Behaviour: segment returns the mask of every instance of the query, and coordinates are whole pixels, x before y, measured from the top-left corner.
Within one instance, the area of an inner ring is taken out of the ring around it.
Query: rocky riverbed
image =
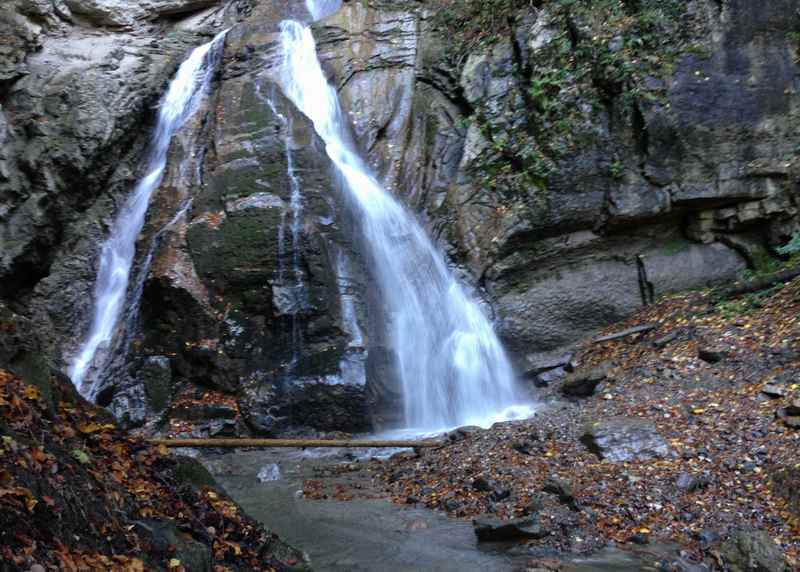
[[[654,326],[648,331],[605,342],[587,341],[564,360],[563,369],[541,372],[536,379],[546,408],[532,420],[495,426],[490,430],[469,429],[450,434],[451,442],[441,448],[397,457],[373,468],[397,503],[424,506],[464,519],[487,515],[501,519],[525,518],[524,525],[538,527],[536,538],[524,541],[533,556],[545,547],[588,553],[611,541],[622,544],[679,543],[698,563],[704,559],[727,564],[731,570],[781,570],[782,557],[796,569],[800,539],[796,487],[798,483],[798,385],[800,284],[796,281],[771,296],[714,304],[710,295],[696,294],[675,297],[648,309],[607,333],[645,324]],[[759,551],[761,568],[735,567],[741,551]]]
[[[714,304],[710,293],[674,297],[645,310],[626,323],[607,331],[610,341],[587,340],[557,366],[535,377],[543,407],[533,419],[494,425],[491,429],[461,428],[441,438],[441,447],[396,453],[387,460],[334,455],[320,459],[309,454],[278,462],[285,480],[279,485],[257,485],[257,474],[273,455],[257,451],[214,459],[210,466],[235,499],[301,547],[329,556],[363,564],[390,546],[400,546],[386,562],[404,562],[405,552],[438,546],[437,557],[452,558],[465,570],[493,564],[491,569],[622,570],[623,566],[602,568],[604,559],[627,554],[633,569],[685,570],[708,569],[783,571],[797,569],[800,544],[797,453],[800,435],[796,428],[800,350],[797,344],[800,280],[767,296]],[[364,529],[369,540],[363,553],[344,538]],[[354,554],[331,556],[324,548],[343,543]],[[574,568],[581,556],[599,567]],[[327,541],[318,546],[320,526]],[[398,507],[393,511],[384,500],[390,499]]]

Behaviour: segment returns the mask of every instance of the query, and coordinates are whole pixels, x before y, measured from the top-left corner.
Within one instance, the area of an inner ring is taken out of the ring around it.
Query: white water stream
[[[363,235],[386,308],[390,342],[395,355],[404,396],[405,427],[412,430],[435,431],[462,425],[489,425],[495,421],[530,416],[533,407],[524,404],[508,359],[489,322],[476,303],[467,296],[424,231],[412,215],[380,185],[356,151],[348,135],[348,127],[334,88],[328,84],[317,57],[315,41],[309,28],[295,21],[286,21],[281,24],[283,60],[281,83],[286,96],[311,120],[357,209]],[[309,9],[315,17],[314,1],[308,0]]]
[[[311,15],[314,21],[327,17],[337,11],[341,6],[343,0],[306,0],[306,8]]]
[[[137,184],[132,194],[117,214],[108,239],[102,247],[98,274],[94,292],[94,311],[89,334],[69,370],[69,377],[84,396],[93,397],[91,384],[87,378],[91,367],[102,368],[108,356],[99,357],[98,353],[110,344],[124,309],[135,255],[137,238],[142,229],[151,196],[160,184],[165,171],[169,146],[173,136],[193,113],[207,91],[214,72],[213,57],[222,46],[226,32],[221,32],[212,41],[195,49],[181,65],[161,102],[156,129],[151,140],[145,176]]]

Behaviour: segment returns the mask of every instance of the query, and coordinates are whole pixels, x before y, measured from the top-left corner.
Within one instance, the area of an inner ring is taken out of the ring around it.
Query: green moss
[[[724,318],[729,319],[749,315],[763,307],[767,300],[784,287],[784,284],[779,284],[770,288],[754,293],[749,294],[737,299],[724,301],[717,304],[716,308]]]
[[[229,284],[245,290],[255,288],[264,284],[272,277],[272,272],[277,266],[277,228],[280,223],[280,214],[277,209],[254,209],[230,215],[216,227],[208,224],[195,224],[189,228],[187,239],[193,260],[200,275],[212,283],[220,285]]]
[[[751,256],[753,267],[748,273],[748,278],[753,278],[768,275],[773,273],[780,269],[782,262],[771,255],[766,248],[760,248],[751,254]]]
[[[176,464],[175,475],[179,482],[189,484],[198,488],[206,487],[213,488],[218,488],[218,484],[214,478],[204,465],[195,459],[187,457],[176,457]]]
[[[338,371],[344,352],[344,348],[340,343],[325,350],[313,352],[308,352],[301,356],[294,371],[298,377],[326,375]]]
[[[666,256],[673,256],[686,251],[690,248],[691,244],[688,241],[680,239],[674,239],[666,242],[663,246],[660,252]]]
[[[795,51],[795,62],[800,64],[800,30],[796,31],[789,32],[789,39]]]

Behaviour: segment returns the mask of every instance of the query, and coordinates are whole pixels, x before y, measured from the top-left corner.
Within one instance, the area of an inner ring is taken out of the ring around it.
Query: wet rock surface
[[[732,572],[783,572],[789,570],[781,551],[772,541],[770,537],[762,531],[746,530],[740,530],[733,533],[730,539],[719,548],[719,552],[723,565]]]
[[[486,516],[473,519],[473,526],[477,537],[479,541],[502,541],[524,539],[540,539],[548,535],[550,532],[542,528],[537,521],[538,519],[531,517],[516,519],[504,520],[489,516]]]

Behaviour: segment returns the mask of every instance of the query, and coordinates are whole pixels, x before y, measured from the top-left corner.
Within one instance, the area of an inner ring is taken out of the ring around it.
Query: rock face
[[[572,343],[666,293],[725,281],[768,260],[771,249],[799,229],[797,211],[800,88],[794,35],[800,19],[791,0],[666,2],[655,11],[640,7],[624,13],[624,3],[523,3],[503,27],[474,33],[469,22],[430,2],[371,0],[349,3],[314,27],[321,58],[352,122],[354,138],[388,188],[418,212],[465,282],[481,297],[521,372],[539,373]],[[119,206],[138,176],[159,95],[186,51],[232,23],[212,94],[173,142],[166,176],[154,198],[137,250],[142,295],[122,351],[100,382],[99,402],[134,424],[157,414],[172,415],[174,401],[212,391],[235,395],[242,422],[217,419],[222,430],[273,434],[296,426],[356,432],[398,420],[401,397],[391,379],[393,355],[379,335],[382,311],[347,210],[313,128],[280,94],[277,25],[283,17],[308,18],[302,2],[230,0],[16,0],[0,16],[0,120],[0,316],[10,312],[24,327],[0,340],[0,349],[21,364],[47,363],[64,370],[87,330],[99,247]],[[575,380],[575,395],[590,394],[601,378]]]
[[[347,212],[341,204],[334,177],[309,122],[295,111],[282,96],[272,69],[277,66],[277,23],[284,17],[297,16],[291,5],[267,4],[256,7],[248,19],[229,33],[219,81],[205,106],[177,138],[167,174],[151,209],[151,220],[144,235],[159,238],[142,292],[140,328],[122,385],[117,375],[103,382],[102,398],[113,407],[127,408],[122,401],[143,383],[150,387],[153,360],[169,363],[175,393],[198,387],[237,395],[249,430],[266,436],[297,425],[323,430],[365,431],[370,427],[365,362],[368,352],[363,339],[365,271],[356,252]],[[191,207],[175,218],[190,201]]]
[[[630,14],[600,13],[578,7],[566,13],[553,6],[514,13],[514,24],[484,48],[477,42],[453,55],[453,27],[442,19],[462,4],[434,13],[411,2],[352,2],[317,28],[321,49],[353,120],[356,136],[389,186],[429,220],[429,226],[471,282],[481,287],[495,314],[498,328],[522,368],[593,331],[621,319],[663,293],[725,281],[762,258],[765,248],[785,240],[797,227],[797,82],[796,49],[786,35],[797,26],[798,15],[788,0],[776,0],[757,6],[743,0],[721,3],[704,0],[665,6],[650,32],[631,31],[620,24]],[[656,53],[637,52],[636,72],[620,80],[581,60],[588,50],[614,67],[642,45],[656,47],[658,35],[670,38]],[[669,65],[657,55],[669,52]]]
[[[219,7],[193,16],[197,20],[178,22],[164,19],[153,3],[60,1],[5,2],[0,21],[4,39],[0,61],[0,278],[2,298],[37,321],[48,356],[59,367],[73,350],[86,326],[98,248],[104,238],[110,214],[131,188],[154,115],[153,110],[167,80],[188,48],[203,41],[204,36],[220,25],[228,8]],[[105,29],[110,24],[83,16],[98,7],[113,5],[115,13],[139,14],[123,28]],[[170,3],[192,11],[192,0]]]

